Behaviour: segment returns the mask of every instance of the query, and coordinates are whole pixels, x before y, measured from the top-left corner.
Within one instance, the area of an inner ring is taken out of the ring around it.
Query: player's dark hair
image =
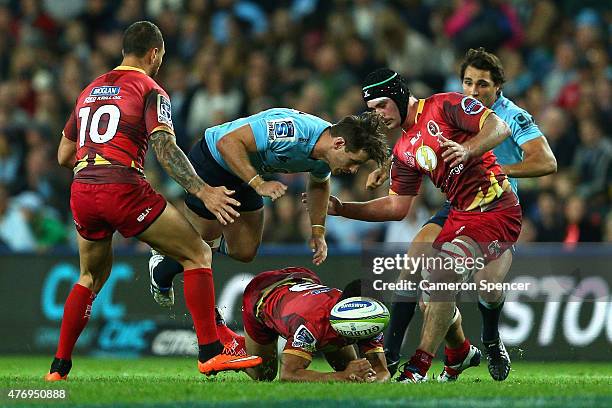
[[[378,165],[382,165],[388,158],[388,146],[386,140],[386,127],[381,116],[373,112],[365,112],[359,115],[353,115],[345,117],[337,123],[331,126],[331,137],[341,137],[345,140],[346,148],[348,152],[356,153],[363,149],[367,153],[369,158],[375,161]]]
[[[375,291],[373,288],[373,282],[368,279],[355,279],[347,284],[343,290],[340,298],[338,302],[345,299],[353,297],[368,297],[377,300],[381,302],[383,301],[380,291]]]
[[[363,82],[362,93],[363,98],[366,103],[370,100],[382,97],[387,97],[394,101],[398,108],[402,124],[405,120],[407,115],[409,100],[411,94],[406,81],[399,73],[387,68],[380,68],[369,73]]]
[[[489,71],[494,84],[501,87],[505,82],[505,73],[501,62],[496,55],[488,52],[482,47],[475,49],[469,49],[466,54],[461,64],[460,73],[461,80],[463,80],[467,67],[471,66],[480,70]]]
[[[140,58],[144,56],[151,48],[161,48],[163,45],[163,37],[161,32],[156,25],[148,21],[139,21],[130,25],[125,31],[123,35],[123,55],[134,55]]]

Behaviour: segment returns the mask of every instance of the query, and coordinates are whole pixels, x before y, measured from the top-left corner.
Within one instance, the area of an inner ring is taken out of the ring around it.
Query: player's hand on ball
[[[327,256],[327,245],[324,236],[317,236],[313,235],[309,241],[309,245],[313,252],[313,264],[318,266],[322,264],[326,260]]]
[[[467,162],[471,157],[470,150],[458,143],[448,139],[441,135],[438,136],[442,142],[441,147],[445,149],[442,153],[442,157],[446,163],[450,163],[451,168],[463,163]]]
[[[204,185],[206,186],[195,194],[204,204],[209,211],[215,215],[215,216],[222,225],[226,225],[234,222],[234,218],[241,216],[234,207],[240,207],[240,202],[230,196],[236,191],[230,190],[223,186],[215,187]]]
[[[377,168],[369,174],[366,183],[366,189],[372,190],[377,188],[381,186],[389,177],[388,172],[380,168]]]
[[[287,189],[287,186],[280,182],[276,181],[265,181],[254,188],[256,192],[260,195],[270,197],[274,201],[284,195]]]
[[[374,374],[374,379],[376,374],[372,368],[370,362],[364,358],[359,359],[350,361],[344,371],[345,377],[348,381],[359,382],[372,382],[368,379]]]

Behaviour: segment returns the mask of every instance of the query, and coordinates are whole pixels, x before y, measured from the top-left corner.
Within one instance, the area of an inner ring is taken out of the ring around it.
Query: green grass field
[[[335,383],[295,384],[278,382],[256,383],[241,373],[224,373],[212,378],[207,378],[198,374],[192,358],[150,358],[119,360],[77,357],[69,381],[49,384],[41,380],[50,363],[49,357],[0,357],[0,406],[99,407],[306,407],[326,408],[379,407],[439,407],[437,406],[503,408],[514,406],[535,407],[612,407],[612,363],[537,363],[515,362],[510,378],[501,384],[490,379],[485,365],[467,371],[458,383],[450,384],[429,383],[416,385],[390,384],[345,384]],[[9,389],[48,389],[52,388],[65,389],[69,397],[63,401],[11,400],[6,396]],[[328,370],[324,361],[315,361],[314,368]],[[438,373],[442,366],[436,364],[432,372]]]

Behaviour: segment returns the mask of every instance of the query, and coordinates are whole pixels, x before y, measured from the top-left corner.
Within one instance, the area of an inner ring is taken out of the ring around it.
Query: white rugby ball
[[[330,322],[333,329],[341,335],[350,338],[356,338],[361,339],[373,337],[379,334],[386,328],[390,318],[389,312],[384,304],[374,299],[366,297],[350,297],[339,302],[331,309]]]

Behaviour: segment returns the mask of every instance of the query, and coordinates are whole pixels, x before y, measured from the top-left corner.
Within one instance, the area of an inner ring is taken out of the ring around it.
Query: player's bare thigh
[[[113,258],[112,243],[112,235],[102,240],[90,241],[77,234],[77,238],[79,250],[80,262],[80,276],[78,282],[79,284],[88,288],[97,294],[100,291],[110,274],[112,267]]]
[[[218,238],[223,234],[225,238],[228,251],[228,255],[237,260],[244,262],[250,262],[255,256],[262,240],[263,231],[264,215],[263,208],[253,211],[248,211],[240,212],[240,217],[236,218],[234,222],[223,227],[217,220],[209,220],[201,217],[185,206],[184,209],[186,217],[200,234],[205,241],[211,241]]]
[[[260,356],[264,362],[258,366],[245,370],[248,375],[253,379],[261,381],[271,381],[275,379],[278,369],[278,361],[277,340],[267,344],[260,344],[251,338],[245,330],[245,338],[246,350],[248,354]]]
[[[442,229],[442,227],[434,223],[427,223],[418,232],[413,239],[411,244],[408,249],[407,253],[408,257],[412,257],[417,258],[423,256],[431,256],[435,254],[435,251],[431,245],[437,237]],[[415,271],[403,270],[400,274],[399,279],[409,280],[410,278],[409,274],[413,273]],[[420,273],[420,271],[416,271],[416,273]]]
[[[211,267],[212,255],[210,248],[200,237],[196,231],[186,218],[171,204],[168,203],[166,207],[161,215],[142,233],[137,238],[164,254],[169,256],[176,260],[186,269],[203,268]]]
[[[474,278],[474,282],[476,282],[478,288],[480,288],[480,282],[484,280],[488,282],[503,282],[511,266],[513,257],[511,249],[508,249],[502,253],[500,257],[490,262],[481,270],[475,273]],[[495,290],[487,291],[479,290],[479,296],[485,301],[489,303],[494,303],[500,300],[503,294],[502,290]]]

